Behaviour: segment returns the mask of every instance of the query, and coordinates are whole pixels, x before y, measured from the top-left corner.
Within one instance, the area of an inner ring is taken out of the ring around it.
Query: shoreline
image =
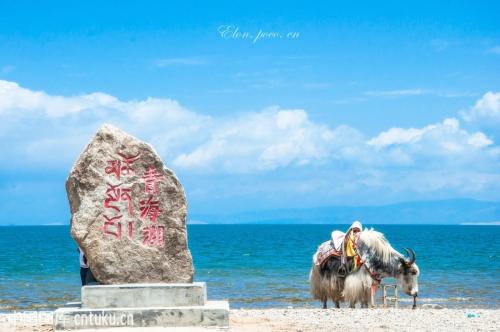
[[[473,331],[500,331],[500,309],[447,309],[420,308],[413,310],[407,308],[351,309],[344,308],[340,309],[274,309],[231,309],[229,318],[230,324],[228,329],[206,328],[143,328],[139,330],[156,331],[239,331],[244,332],[257,331],[261,332],[282,331],[311,332],[321,330],[330,331],[349,328],[362,329],[368,329],[372,332],[377,331],[450,331],[454,330]],[[53,311],[37,312],[28,312],[6,313],[0,314],[0,330],[7,332],[32,332],[36,331],[45,332],[53,332],[52,323]],[[126,328],[115,328],[111,329],[89,329],[84,331],[136,331],[140,329]]]
[[[417,300],[418,309],[434,309],[438,305],[440,309],[461,310],[500,310],[500,302],[497,301],[493,302],[478,301],[481,299],[468,297],[447,297],[423,298],[419,297]],[[227,298],[210,298],[219,301],[229,301],[231,305],[231,310],[268,310],[272,309],[279,310],[293,309],[302,310],[310,310],[321,309],[321,303],[317,300],[307,300],[281,303],[271,302],[267,302],[257,299],[248,300],[243,303],[241,299]],[[77,303],[81,300],[76,297],[63,303],[51,305],[39,305],[28,307],[8,307],[0,308],[0,316],[8,314],[19,313],[48,312],[52,312],[58,308],[63,307],[68,303]],[[399,309],[412,309],[413,299],[405,296],[398,299],[399,305]],[[341,309],[349,309],[349,304],[345,302],[341,302]],[[377,296],[377,305],[381,308],[382,304],[380,296]],[[333,308],[334,304],[329,300],[328,305],[328,309]],[[394,308],[394,303],[389,302],[389,308]],[[356,308],[360,308],[360,304],[356,303]],[[380,291],[376,294],[380,295]],[[245,305],[240,304],[245,303]]]

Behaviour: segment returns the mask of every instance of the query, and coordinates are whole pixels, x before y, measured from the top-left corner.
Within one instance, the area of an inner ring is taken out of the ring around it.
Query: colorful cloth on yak
[[[346,240],[345,255],[348,257],[352,257],[357,255],[355,242],[357,241],[353,232],[350,232],[349,235]]]
[[[322,243],[318,248],[314,256],[313,257],[314,264],[318,266],[321,266],[325,260],[331,256],[339,256],[340,252],[337,251],[334,246],[333,241],[329,240]]]
[[[340,252],[342,251],[342,247],[345,240],[345,251],[346,257],[352,257],[357,255],[356,248],[357,237],[349,229],[348,234],[350,235],[346,237],[346,233],[336,230],[331,233],[334,249]]]
[[[334,247],[337,251],[341,251],[342,245],[344,241],[346,233],[343,232],[338,230],[336,230],[331,233],[331,238],[333,242]]]

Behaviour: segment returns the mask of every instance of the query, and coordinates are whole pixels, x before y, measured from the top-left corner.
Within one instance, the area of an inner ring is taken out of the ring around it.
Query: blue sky
[[[500,180],[500,5],[495,1],[404,2],[322,3],[290,2],[213,2],[209,4],[190,2],[119,2],[43,3],[18,1],[0,4],[0,176],[0,224],[67,222],[70,218],[63,184],[72,164],[101,123],[114,123],[137,137],[152,142],[168,166],[176,172],[186,189],[191,213],[219,213],[227,211],[332,205],[386,204],[400,201],[467,198],[499,201]]]

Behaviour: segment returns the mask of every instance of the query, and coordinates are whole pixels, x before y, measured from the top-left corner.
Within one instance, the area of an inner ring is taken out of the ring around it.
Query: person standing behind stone
[[[87,260],[83,251],[79,246],[78,248],[79,255],[80,269],[80,274],[82,286],[83,286],[86,284],[86,280],[87,274],[89,270],[89,266]]]
[[[80,274],[82,286],[89,285],[93,285],[97,284],[97,281],[92,273],[92,272],[88,263],[88,261],[82,249],[80,247],[78,248],[80,259]]]

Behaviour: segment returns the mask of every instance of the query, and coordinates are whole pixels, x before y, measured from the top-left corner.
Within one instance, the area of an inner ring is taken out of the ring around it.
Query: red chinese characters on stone
[[[115,221],[116,221],[122,218],[122,215],[120,215],[110,218],[105,215],[103,215],[103,216],[105,220],[103,228],[103,233],[109,235],[110,235],[118,239],[122,239],[122,226],[121,222],[117,222],[115,225]],[[129,239],[132,239],[133,232],[133,228],[132,221],[128,221],[128,230],[127,234]]]
[[[103,204],[107,214],[103,214],[104,222],[103,229],[103,233],[114,237],[118,239],[122,239],[122,223],[121,219],[123,216],[117,202],[126,202],[127,206],[127,214],[130,218],[133,215],[132,206],[131,188],[123,188],[121,183],[114,185],[110,183],[107,183],[107,188],[105,192],[105,198]],[[107,166],[104,170],[106,174],[115,175],[118,180],[123,176],[128,176],[134,174],[134,171],[132,167],[133,163],[139,159],[139,152],[135,155],[127,155],[121,152],[116,152],[121,159],[115,160],[107,160]],[[129,221],[127,227],[127,234],[130,240],[133,234],[132,221]]]
[[[125,154],[118,152],[118,155],[123,158],[123,161],[125,164],[122,168],[121,170],[124,175],[129,175],[130,173],[134,174],[134,172],[131,166],[132,166],[133,163],[139,159],[139,153],[134,156],[126,156]]]
[[[118,188],[122,184],[114,185],[107,183],[108,187],[105,194],[108,195],[104,202],[104,207],[113,209],[120,213],[120,209],[116,206],[111,204],[114,202],[124,201],[127,202],[127,211],[129,216],[132,217],[132,211],[131,190],[130,188]]]
[[[160,182],[164,180],[164,176],[157,172],[157,170],[152,166],[150,166],[143,176],[142,179],[144,180],[145,184],[145,192],[148,193],[156,194],[158,189],[157,186],[158,182]]]
[[[155,223],[156,219],[161,211],[159,207],[159,201],[153,201],[153,195],[150,195],[148,199],[146,200],[140,200],[140,219],[143,220],[148,217],[151,222]]]
[[[133,225],[132,221],[129,221],[128,224],[128,237],[131,241],[133,234]]]
[[[140,218],[144,223],[148,218],[152,225],[143,228],[143,244],[150,246],[165,247],[164,232],[164,226],[157,225],[156,222],[158,216],[162,211],[160,208],[159,201],[154,199],[158,191],[158,184],[164,180],[164,176],[154,168],[151,164],[147,169],[142,177],[144,183],[145,193],[148,194],[148,198],[143,199],[139,201],[140,214]]]
[[[148,227],[144,227],[143,230],[143,244],[147,245],[152,246],[164,247],[165,243],[164,242],[164,226],[152,226]]]
[[[142,242],[145,245],[150,246],[165,247],[165,242],[164,231],[165,227],[157,224],[157,219],[161,211],[159,201],[156,196],[159,189],[159,183],[164,181],[164,176],[153,167],[155,166],[148,166],[141,179],[144,183],[145,197],[139,200],[139,218],[143,225],[142,233],[143,237]],[[133,200],[131,188],[124,188],[122,183],[115,184],[107,182],[103,205],[105,209],[103,232],[105,235],[120,239],[125,236],[132,241],[133,235],[133,221],[122,221],[123,216],[120,206],[120,202],[126,202],[127,206],[127,213],[128,217],[133,217]],[[139,154],[132,156],[128,156],[119,152],[118,155],[123,159],[117,160],[111,160],[107,161],[108,165],[105,169],[106,174],[113,175],[118,179],[135,173],[132,167],[133,163],[138,160]]]
[[[105,169],[105,174],[115,174],[115,175],[119,181],[122,174],[127,176],[135,173],[132,168],[132,164],[139,159],[140,154],[132,156],[128,156],[123,153],[119,152],[117,153],[123,160],[107,160],[108,165]]]
[[[115,225],[115,221],[116,221],[122,218],[122,214],[111,218],[105,215],[103,215],[103,216],[105,220],[104,224],[103,229],[104,234],[111,235],[118,239],[121,239],[122,235],[121,224],[121,222],[117,222]],[[111,230],[108,228],[111,227]]]

